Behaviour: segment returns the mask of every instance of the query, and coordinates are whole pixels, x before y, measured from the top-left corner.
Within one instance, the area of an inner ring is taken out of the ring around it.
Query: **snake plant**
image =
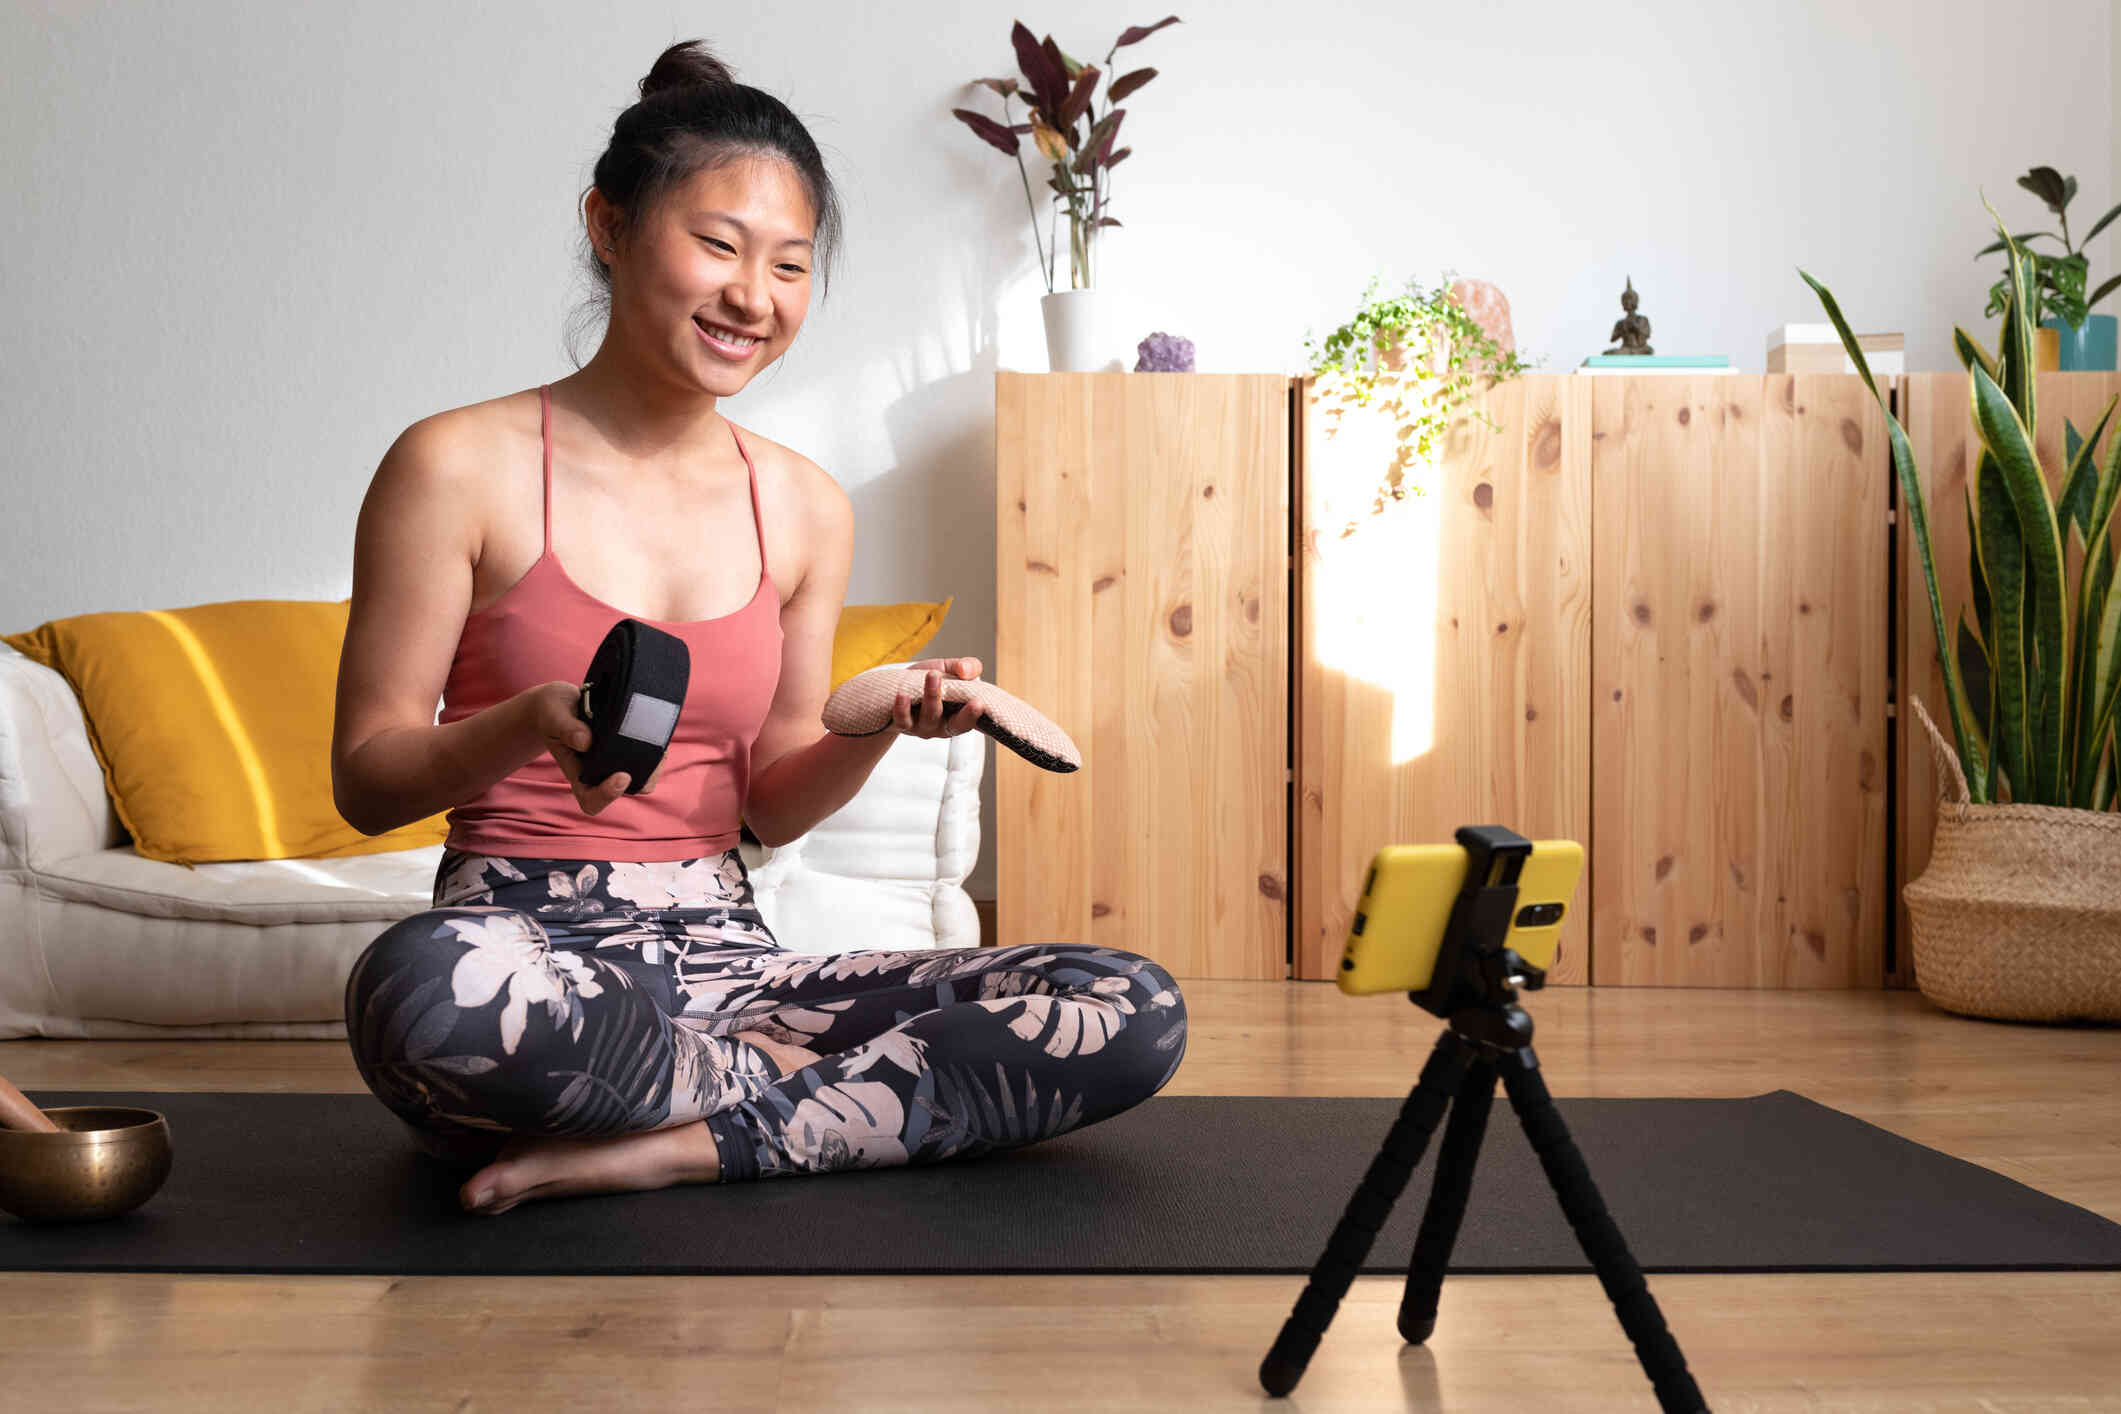
[[[2102,471],[2093,455],[2121,398],[2111,399],[2088,440],[2065,420],[2064,473],[2055,499],[2036,453],[2035,274],[2032,258],[1996,219],[2010,262],[2001,345],[1994,355],[1958,327],[1953,342],[1969,376],[1970,412],[1982,451],[1965,495],[1973,621],[1959,605],[1955,635],[1947,635],[1917,468],[1904,430],[1884,399],[1832,294],[1801,269],[1886,418],[1902,507],[1921,561],[1959,761],[1974,803],[2026,803],[2105,811],[2116,796],[2115,722],[2121,677],[2121,593],[2115,593],[2115,504],[2121,488],[2121,433],[2114,437]],[[2083,569],[2073,592],[2066,584],[2065,536],[2081,548]]]

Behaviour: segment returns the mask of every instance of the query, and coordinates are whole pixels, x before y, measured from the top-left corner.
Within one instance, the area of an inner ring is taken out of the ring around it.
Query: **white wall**
[[[451,3],[100,5],[48,0],[0,9],[0,168],[6,175],[0,380],[8,399],[0,629],[65,615],[250,597],[337,598],[350,592],[351,533],[370,474],[397,432],[421,416],[562,377],[577,197],[632,87],[667,42],[698,36],[807,120],[844,188],[850,237],[843,274],[783,362],[727,407],[732,418],[812,455],[848,488],[861,515],[851,601],[958,598],[933,652],[993,657],[993,371],[1045,368],[1030,218],[1015,164],[975,140],[947,110],[1000,104],[969,80],[1013,71],[1010,6],[864,4]],[[1511,297],[1520,344],[1559,370],[1602,346],[1632,274],[1661,352],[1720,352],[1758,370],[1771,326],[1823,317],[1794,266],[1828,283],[1860,330],[1905,330],[1911,368],[1951,368],[1951,324],[1980,329],[1989,231],[1978,188],[2021,230],[2046,214],[2013,179],[2038,162],[2081,176],[2079,233],[2121,194],[2112,4],[2067,0],[2006,7],[1975,0],[1540,0],[1512,5],[1173,0],[1184,20],[1117,58],[1161,70],[1130,108],[1100,282],[1139,301],[1138,326],[1192,336],[1203,372],[1299,370],[1303,344],[1347,319],[1371,274],[1433,283],[1445,268],[1496,280]],[[1099,61],[1120,30],[1168,10],[1082,0],[1037,23],[1076,57]],[[2094,250],[2094,281],[2116,268],[2116,224]],[[992,894],[991,832],[972,890]]]

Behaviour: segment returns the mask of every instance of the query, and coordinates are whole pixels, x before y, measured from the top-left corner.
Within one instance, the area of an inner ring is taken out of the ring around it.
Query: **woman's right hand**
[[[533,718],[540,741],[568,781],[583,812],[594,817],[625,793],[630,783],[629,773],[616,771],[595,787],[582,782],[580,752],[588,750],[592,740],[591,727],[576,714],[582,686],[558,680],[539,685],[531,694]],[[652,793],[663,769],[660,762],[640,794]]]

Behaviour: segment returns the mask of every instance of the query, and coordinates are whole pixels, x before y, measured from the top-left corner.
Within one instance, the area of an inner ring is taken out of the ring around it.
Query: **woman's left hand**
[[[974,729],[982,711],[980,702],[968,701],[957,707],[947,719],[942,716],[941,682],[945,676],[960,679],[973,679],[979,676],[982,666],[978,658],[959,658],[922,660],[909,665],[910,669],[927,673],[925,689],[917,704],[904,693],[897,694],[893,708],[893,723],[899,734],[927,738],[957,736]]]

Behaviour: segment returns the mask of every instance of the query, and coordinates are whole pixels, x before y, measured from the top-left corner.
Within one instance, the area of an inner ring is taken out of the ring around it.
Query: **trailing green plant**
[[[2111,399],[2088,440],[2065,420],[2064,472],[2055,498],[2037,455],[2034,320],[2038,297],[2032,259],[1989,205],[2010,261],[2001,346],[1993,355],[1959,327],[1953,341],[1969,376],[1970,409],[1982,449],[1965,493],[1973,622],[1959,605],[1955,634],[1947,634],[1917,470],[1907,436],[1879,390],[1832,294],[1800,268],[1798,272],[1819,297],[1853,362],[1885,413],[1902,507],[1923,568],[1958,758],[1974,803],[2026,803],[2103,811],[2112,808],[2116,793],[2115,716],[2121,689],[2121,593],[2115,593],[2115,504],[2121,489],[2121,433],[2114,436],[2102,471],[2093,456],[2121,398]],[[2066,584],[2065,536],[2084,551],[2076,588]]]
[[[1439,442],[1475,395],[1533,367],[1512,351],[1506,352],[1450,293],[1455,273],[1446,271],[1438,288],[1426,292],[1411,278],[1404,293],[1380,301],[1372,298],[1382,277],[1375,276],[1363,293],[1358,312],[1317,346],[1306,331],[1305,349],[1311,375],[1339,373],[1346,396],[1360,406],[1369,406],[1396,350],[1400,352],[1419,394],[1408,407],[1404,378],[1391,378],[1392,399],[1381,407],[1399,419],[1399,452],[1380,486],[1372,512],[1425,489],[1408,483],[1407,472],[1411,462],[1430,463]],[[1477,408],[1471,415],[1498,431],[1496,422]]]
[[[2121,285],[2121,274],[2109,279],[2087,298],[2088,260],[2084,253],[2093,239],[2121,214],[2121,203],[2106,212],[2075,247],[2070,243],[2066,209],[2077,190],[2077,179],[2047,166],[2036,166],[2017,179],[2017,184],[2040,198],[2061,222],[2061,233],[2038,231],[2005,236],[1977,253],[1976,260],[2004,250],[2009,240],[2023,245],[2040,238],[2057,240],[2064,252],[2058,257],[2029,252],[2038,298],[2035,325],[2048,316],[2066,323],[2073,330],[2081,329],[2092,308]],[[2012,277],[2008,269],[1991,289],[1985,316],[1993,318],[2003,310]]]

